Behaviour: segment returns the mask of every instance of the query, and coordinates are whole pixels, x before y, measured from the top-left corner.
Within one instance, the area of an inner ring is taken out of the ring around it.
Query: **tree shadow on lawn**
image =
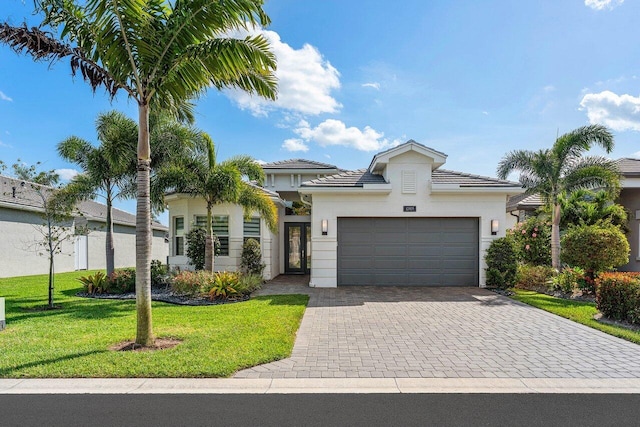
[[[268,301],[270,305],[276,305],[297,306],[302,305],[307,306],[309,301],[309,295],[299,294],[284,294],[282,295],[266,295],[251,297],[249,301],[253,300],[258,301]]]
[[[55,358],[30,362],[15,366],[4,368],[0,368],[0,378],[15,378],[21,370],[44,365],[52,364],[63,361],[70,360],[87,356],[99,353],[106,353],[108,350],[94,350],[86,352],[66,355]]]
[[[34,306],[33,301],[44,302],[40,299],[26,298],[24,299],[14,299],[7,306],[7,323],[18,323],[24,320],[29,320],[39,318],[58,318],[63,316],[78,319],[97,319],[122,317],[131,315],[135,310],[135,301],[129,300],[92,300],[84,301],[80,300],[64,301],[56,304],[59,308],[52,310],[44,310],[42,309],[45,304]]]

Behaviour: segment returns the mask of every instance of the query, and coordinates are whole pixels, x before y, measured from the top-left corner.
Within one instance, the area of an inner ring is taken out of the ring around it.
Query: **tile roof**
[[[386,183],[382,175],[371,174],[368,169],[360,169],[313,180],[302,183],[302,187],[361,187],[365,184],[382,184]],[[434,184],[454,184],[463,187],[509,187],[520,186],[519,183],[493,178],[453,171],[436,169],[432,173],[432,179]]]
[[[616,161],[619,169],[623,176],[640,176],[640,159],[630,158],[622,158],[617,160]]]
[[[521,187],[520,183],[495,178],[471,174],[443,169],[437,169],[432,172],[432,178],[433,184],[456,184],[461,186],[459,187]]]
[[[303,159],[290,159],[286,160],[267,163],[261,165],[263,169],[332,169],[341,170],[337,166],[329,164]]]
[[[539,194],[530,194],[524,193],[514,196],[510,197],[507,202],[506,208],[507,212],[518,210],[523,210],[536,209],[542,205],[543,203],[542,199]]]
[[[26,208],[40,210],[42,202],[39,196],[32,186],[37,186],[43,188],[46,193],[52,188],[30,183],[6,176],[0,175],[0,203],[11,206],[16,209],[24,209]],[[106,205],[93,201],[89,200],[80,202],[77,209],[89,220],[105,221],[106,217]],[[135,226],[136,222],[136,216],[132,214],[113,207],[112,214],[114,223],[125,225]],[[156,221],[152,221],[153,229],[166,230],[168,228]],[[15,198],[14,195],[14,187],[15,189]]]
[[[438,150],[436,150],[432,148],[420,143],[412,139],[410,139],[404,143],[400,144],[396,146],[380,152],[375,154],[375,156],[379,156],[383,155],[400,147],[407,144],[414,144],[426,149],[432,151],[445,157],[448,155]]]
[[[371,174],[366,168],[353,171],[349,171],[309,181],[303,182],[301,186],[304,187],[363,187],[364,184],[385,184],[384,176]]]

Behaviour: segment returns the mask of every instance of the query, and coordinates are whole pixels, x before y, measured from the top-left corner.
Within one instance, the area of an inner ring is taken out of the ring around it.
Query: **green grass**
[[[108,349],[115,344],[135,338],[135,302],[131,300],[104,300],[81,298],[75,296],[82,286],[74,279],[91,272],[57,273],[54,303],[62,308],[55,310],[41,310],[47,303],[47,275],[0,279],[0,297],[6,298],[6,329],[0,333],[0,378],[39,377],[223,377],[232,375],[237,370],[285,358],[290,355],[298,328],[308,300],[306,295],[290,295],[255,297],[245,302],[213,306],[180,306],[157,302],[153,303],[154,334],[158,337],[179,338],[183,342],[171,349],[144,352],[114,351]]]
[[[612,335],[635,343],[640,344],[640,332],[631,330],[622,326],[612,325],[602,323],[595,320],[593,316],[598,313],[595,303],[571,300],[559,298],[526,290],[515,289],[514,299],[549,312]]]

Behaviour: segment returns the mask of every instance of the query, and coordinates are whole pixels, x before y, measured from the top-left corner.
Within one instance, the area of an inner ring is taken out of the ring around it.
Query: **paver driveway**
[[[235,377],[246,378],[438,377],[494,378],[640,378],[640,346],[625,341],[479,288],[447,288],[349,287],[333,289],[314,289],[300,286],[268,285],[261,294],[296,292],[308,293],[311,297],[290,358],[240,371]]]

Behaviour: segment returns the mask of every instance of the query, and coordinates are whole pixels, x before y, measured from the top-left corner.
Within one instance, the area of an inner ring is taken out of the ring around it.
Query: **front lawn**
[[[82,286],[74,279],[91,271],[56,274],[55,304],[62,308],[46,312],[40,309],[47,304],[47,275],[0,279],[0,297],[6,298],[6,329],[0,333],[0,378],[37,377],[226,377],[241,369],[289,357],[308,299],[307,295],[288,295],[255,297],[245,302],[213,306],[180,306],[157,302],[153,303],[154,331],[157,337],[171,337],[183,341],[173,349],[139,352],[109,350],[112,345],[135,339],[135,300],[105,300],[80,298],[75,296]]]
[[[604,332],[609,334],[635,343],[640,344],[640,332],[634,331],[621,326],[605,324],[593,319],[593,316],[598,313],[595,303],[571,300],[559,298],[526,290],[515,289],[514,299],[549,312]]]

